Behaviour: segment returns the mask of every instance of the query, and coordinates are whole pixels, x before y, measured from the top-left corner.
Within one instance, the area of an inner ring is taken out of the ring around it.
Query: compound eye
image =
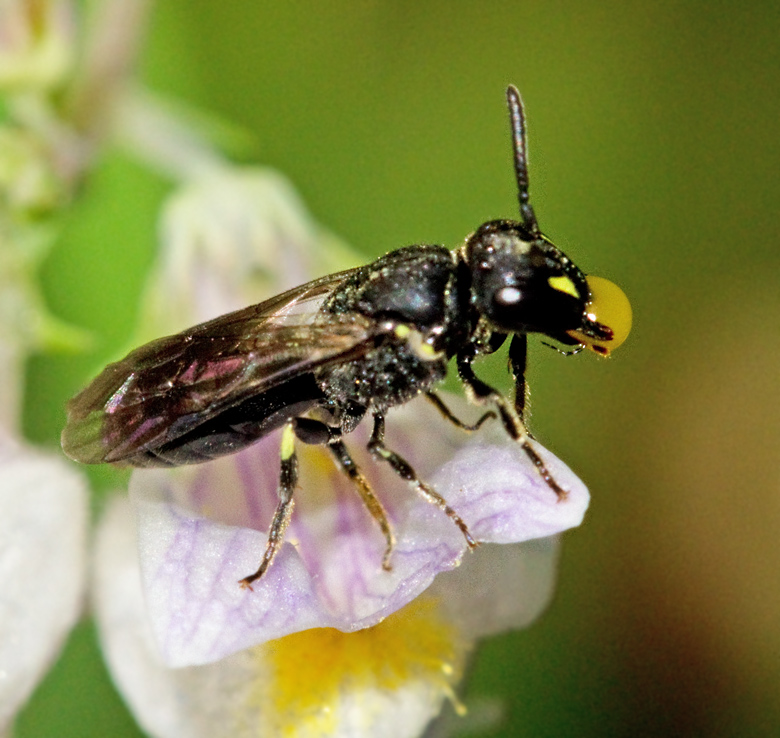
[[[606,279],[589,275],[586,279],[590,294],[590,298],[584,309],[588,319],[607,327],[612,331],[612,339],[600,339],[586,335],[580,331],[570,331],[567,333],[586,347],[601,355],[606,356],[623,343],[629,335],[632,324],[632,312],[630,303],[626,295],[617,285]]]

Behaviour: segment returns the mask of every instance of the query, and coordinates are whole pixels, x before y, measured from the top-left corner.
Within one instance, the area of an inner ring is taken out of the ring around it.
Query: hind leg
[[[285,533],[290,521],[294,504],[293,494],[298,481],[298,462],[294,445],[294,432],[292,423],[288,423],[283,430],[281,446],[281,465],[279,486],[278,490],[279,500],[270,527],[266,549],[262,560],[257,570],[252,574],[239,581],[240,586],[245,589],[252,589],[251,584],[263,576],[281,547]]]

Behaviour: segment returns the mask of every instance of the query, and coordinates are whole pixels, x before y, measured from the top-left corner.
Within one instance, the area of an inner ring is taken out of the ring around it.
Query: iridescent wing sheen
[[[70,457],[85,463],[119,462],[139,452],[175,440],[221,412],[296,375],[362,355],[372,345],[378,327],[359,314],[334,315],[317,311],[326,296],[357,270],[350,270],[318,279],[256,305],[230,313],[174,335],[157,339],[131,352],[123,359],[107,366],[91,384],[69,402],[67,423],[62,435],[62,448]]]

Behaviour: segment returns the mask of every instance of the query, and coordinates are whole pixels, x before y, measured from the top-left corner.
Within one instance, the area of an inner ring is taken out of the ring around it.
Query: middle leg
[[[475,432],[488,420],[496,417],[496,413],[491,410],[486,411],[474,424],[468,424],[458,418],[443,401],[436,392],[430,390],[423,393],[426,398],[439,412],[443,417],[457,427],[467,432]]]
[[[327,446],[337,465],[354,484],[365,506],[380,528],[386,542],[382,565],[385,570],[391,570],[390,558],[395,544],[395,538],[384,507],[350,454],[342,439],[342,432],[340,428],[330,426],[318,420],[307,418],[296,418],[294,427],[296,436],[305,443],[310,444]]]
[[[374,424],[371,438],[368,445],[369,452],[376,458],[385,462],[403,479],[410,483],[425,499],[438,507],[456,524],[463,534],[470,549],[475,548],[478,544],[469,531],[466,524],[439,493],[420,479],[410,464],[397,453],[387,448],[384,442],[385,426],[384,414],[376,412],[374,416]]]
[[[384,507],[355,462],[352,458],[340,437],[329,441],[328,447],[337,464],[345,473],[356,487],[366,508],[377,523],[385,539],[386,545],[382,563],[383,570],[389,571],[392,569],[391,558],[395,543],[395,537]]]

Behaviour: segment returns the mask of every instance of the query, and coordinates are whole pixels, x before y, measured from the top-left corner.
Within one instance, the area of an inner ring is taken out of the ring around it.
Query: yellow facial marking
[[[548,278],[548,282],[552,288],[570,295],[576,299],[581,297],[574,284],[570,278],[564,275],[560,276]]]

